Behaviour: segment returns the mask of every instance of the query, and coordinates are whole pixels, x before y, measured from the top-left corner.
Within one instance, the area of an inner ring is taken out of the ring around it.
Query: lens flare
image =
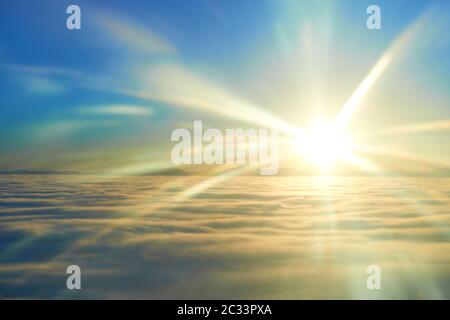
[[[351,140],[344,132],[337,129],[321,118],[315,120],[309,129],[301,132],[296,138],[295,142],[297,150],[313,163],[323,169],[328,169],[345,154],[349,153],[351,149]]]

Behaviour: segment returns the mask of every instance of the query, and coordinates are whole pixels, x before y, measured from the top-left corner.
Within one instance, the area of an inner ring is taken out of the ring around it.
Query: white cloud
[[[80,293],[82,297],[113,298],[270,298],[341,298],[450,298],[449,275],[450,251],[448,214],[448,178],[437,183],[425,178],[338,178],[324,191],[313,178],[235,177],[181,203],[173,201],[185,190],[210,177],[158,177],[42,176],[0,176],[0,185],[4,186],[0,210],[0,296],[7,298],[64,298],[62,270],[71,263],[81,265],[87,286]],[[366,266],[376,263],[383,269],[383,290],[375,293],[366,289]],[[406,192],[401,197],[391,190]]]
[[[26,76],[19,76],[18,79],[21,84],[28,92],[36,94],[49,95],[53,95],[65,93],[67,91],[66,86],[62,83],[44,76],[28,75]]]
[[[124,116],[141,116],[150,115],[154,112],[151,108],[140,106],[135,105],[119,104],[115,104],[111,105],[106,105],[96,106],[82,107],[78,108],[78,112],[85,114],[111,115]]]
[[[115,40],[119,40],[131,49],[137,49],[147,53],[154,54],[171,55],[176,54],[177,50],[175,46],[167,40],[146,26],[145,27],[134,21],[124,19],[114,15],[98,14],[98,18],[97,20],[100,24],[100,26],[107,30]]]

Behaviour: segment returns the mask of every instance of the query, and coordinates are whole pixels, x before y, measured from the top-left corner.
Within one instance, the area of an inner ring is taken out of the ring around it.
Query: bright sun
[[[351,142],[348,136],[333,127],[332,125],[321,119],[316,119],[310,127],[310,128],[302,132],[297,136],[295,144],[298,151],[314,164],[325,170],[329,168],[338,160],[345,157],[345,155],[349,153],[351,148]]]

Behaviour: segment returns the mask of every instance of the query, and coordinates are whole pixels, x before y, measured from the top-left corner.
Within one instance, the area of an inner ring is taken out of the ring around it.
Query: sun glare
[[[341,131],[337,129],[332,125],[322,119],[316,119],[310,127],[297,136],[295,144],[298,151],[314,164],[324,170],[328,169],[338,160],[351,151],[351,142],[348,136]]]

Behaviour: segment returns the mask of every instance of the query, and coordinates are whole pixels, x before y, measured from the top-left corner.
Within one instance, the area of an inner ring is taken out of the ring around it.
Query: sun
[[[309,128],[300,132],[295,140],[295,144],[296,150],[312,163],[324,170],[331,168],[333,164],[340,159],[344,158],[351,151],[351,141],[348,135],[345,134],[334,126],[321,118],[317,118]]]

